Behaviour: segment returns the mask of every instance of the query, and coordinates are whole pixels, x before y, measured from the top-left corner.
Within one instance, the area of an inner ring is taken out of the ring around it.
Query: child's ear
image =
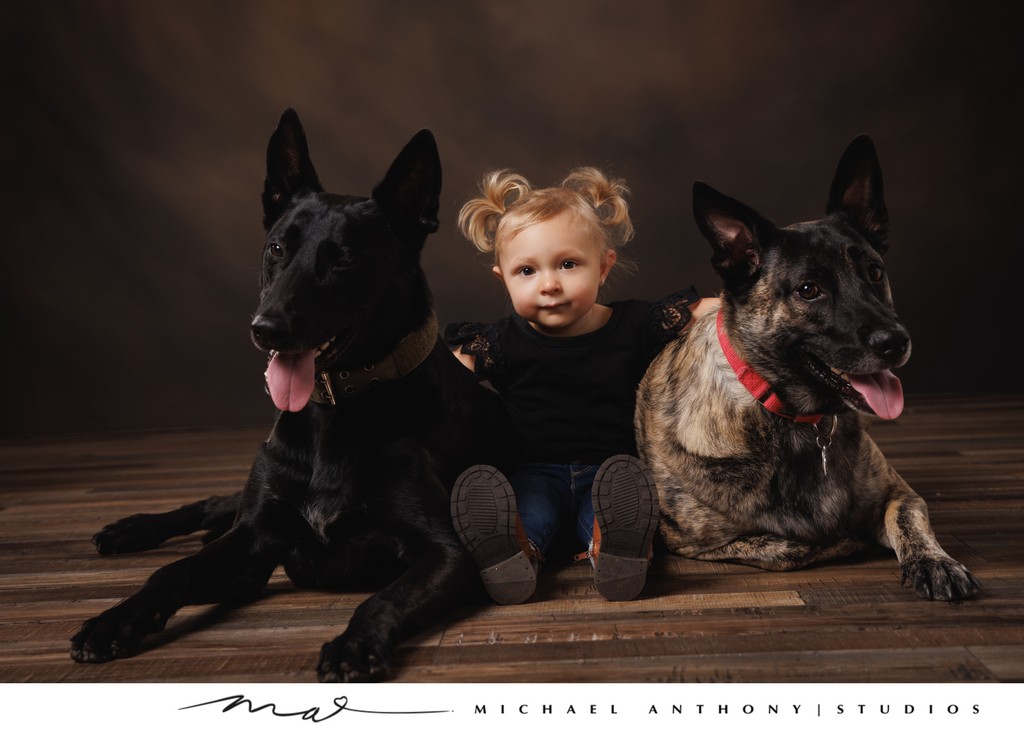
[[[603,285],[613,267],[617,261],[617,253],[613,250],[608,249],[603,255],[600,273],[600,283]]]
[[[492,273],[496,278],[500,282],[504,284],[504,279],[500,268],[497,264],[492,267]]]

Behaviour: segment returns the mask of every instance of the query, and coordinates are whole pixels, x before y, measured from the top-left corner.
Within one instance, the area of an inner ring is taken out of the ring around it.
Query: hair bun
[[[481,195],[467,202],[460,211],[457,225],[460,232],[482,252],[492,252],[495,247],[495,237],[501,218],[510,206],[532,191],[532,186],[524,177],[508,169],[503,169],[490,172],[482,180],[479,188]]]
[[[626,199],[629,190],[622,179],[610,178],[596,167],[581,167],[571,171],[559,186],[535,190],[526,178],[508,169],[492,171],[485,175],[480,184],[480,196],[471,199],[460,209],[457,229],[483,253],[495,252],[499,238],[511,238],[527,227],[567,212],[573,212],[584,225],[592,227],[602,240],[605,247],[616,250],[630,240],[634,233]]]

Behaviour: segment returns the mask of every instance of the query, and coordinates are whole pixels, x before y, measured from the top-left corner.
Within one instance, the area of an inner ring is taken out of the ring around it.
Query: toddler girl
[[[611,600],[633,599],[643,589],[659,514],[656,489],[648,470],[637,460],[633,422],[636,386],[658,351],[684,328],[698,302],[692,286],[655,304],[634,300],[600,304],[597,296],[618,258],[618,249],[633,237],[624,184],[591,167],[573,170],[558,187],[536,189],[514,171],[493,171],[483,179],[480,196],[465,203],[459,215],[458,228],[481,251],[494,254],[493,272],[507,290],[515,313],[493,324],[465,323],[449,325],[444,337],[459,359],[501,394],[525,461],[507,479],[494,467],[476,465],[459,476],[452,497],[452,518],[457,532],[478,565],[488,593],[499,603],[519,603],[533,594],[540,565],[560,530],[574,523],[578,539],[593,563],[596,589]]]

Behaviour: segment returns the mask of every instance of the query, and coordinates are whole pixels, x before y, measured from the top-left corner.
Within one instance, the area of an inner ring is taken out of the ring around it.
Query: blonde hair
[[[461,208],[458,219],[458,230],[482,252],[498,254],[498,246],[532,225],[569,211],[581,225],[589,228],[601,238],[605,249],[617,250],[632,238],[634,232],[625,197],[629,192],[623,180],[609,177],[594,167],[581,167],[571,171],[557,187],[535,189],[522,175],[506,169],[493,171],[485,175],[480,185],[480,196],[470,200]]]

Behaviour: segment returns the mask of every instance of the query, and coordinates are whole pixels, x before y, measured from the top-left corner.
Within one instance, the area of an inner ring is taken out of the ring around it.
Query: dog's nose
[[[251,332],[254,342],[258,345],[265,348],[274,348],[280,346],[287,336],[287,325],[285,319],[266,314],[257,314],[251,324]]]
[[[901,329],[882,329],[874,331],[869,337],[868,345],[874,352],[889,361],[895,363],[902,359],[908,351],[910,343],[909,335]]]

